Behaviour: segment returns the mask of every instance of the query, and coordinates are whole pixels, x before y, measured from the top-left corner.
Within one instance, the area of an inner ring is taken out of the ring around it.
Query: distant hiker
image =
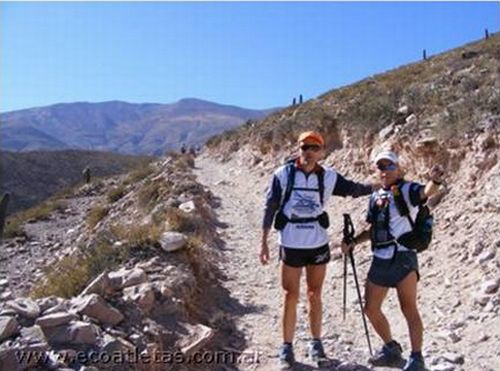
[[[186,145],[187,144],[183,143],[180,150],[182,154],[185,154],[187,150]]]
[[[82,172],[84,182],[87,184],[89,184],[91,181],[91,171],[89,167],[86,167]]]
[[[296,98],[294,97],[292,102],[292,106],[295,106],[296,104]]]
[[[442,182],[443,170],[436,165],[430,172],[430,181],[425,185],[404,180],[400,169],[397,155],[391,151],[383,151],[376,156],[375,161],[382,185],[381,189],[373,193],[370,199],[367,220],[371,227],[356,235],[352,244],[342,243],[342,252],[347,253],[357,244],[371,240],[373,255],[373,259],[369,270],[365,292],[366,303],[364,309],[374,328],[385,344],[379,352],[368,360],[373,366],[399,367],[404,365],[401,346],[393,339],[388,321],[380,309],[390,287],[396,288],[401,309],[408,325],[411,342],[412,352],[404,368],[405,371],[425,370],[424,360],[422,356],[423,326],[417,306],[417,282],[419,278],[417,255],[416,249],[425,249],[426,246],[421,247],[421,238],[413,233],[427,233],[415,225],[419,223],[420,213],[429,197],[435,194]],[[429,236],[427,243],[431,241]]]
[[[303,97],[301,93],[299,96],[299,104],[302,104],[303,102]]]
[[[189,152],[191,155],[196,156],[196,150],[194,145],[192,145],[191,147],[190,145]]]
[[[7,209],[10,198],[10,193],[6,192],[3,196],[0,202],[0,240],[2,240],[3,232],[5,224],[5,222],[7,214]]]
[[[321,166],[317,163],[325,156],[324,140],[320,134],[309,131],[301,134],[298,139],[298,157],[286,163],[275,171],[266,196],[260,256],[261,264],[267,264],[269,260],[268,236],[274,219],[274,226],[279,232],[279,255],[281,262],[281,282],[284,292],[284,306],[282,324],[283,345],[279,348],[279,359],[282,367],[291,367],[294,362],[293,343],[296,321],[296,310],[299,297],[300,277],[304,266],[306,275],[309,310],[309,319],[312,338],[308,348],[308,355],[314,362],[321,362],[326,359],[321,340],[322,304],[321,297],[322,285],[325,277],[326,265],[330,260],[329,239],[327,233],[329,218],[324,207],[332,195],[356,197],[371,194],[373,187],[348,180],[331,168]]]
[[[197,145],[195,151],[196,149],[196,152],[197,154],[201,153],[201,146],[199,145]]]
[[[423,60],[427,60],[427,56],[426,49],[423,49]]]

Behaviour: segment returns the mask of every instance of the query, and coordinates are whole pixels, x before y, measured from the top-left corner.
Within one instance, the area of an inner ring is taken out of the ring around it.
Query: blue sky
[[[330,90],[419,59],[425,47],[429,56],[483,38],[485,27],[491,32],[499,31],[500,7],[499,2],[477,3],[454,2],[434,3],[355,2],[351,3],[280,3],[168,3],[114,2],[18,3],[0,2],[0,112],[61,102],[121,100],[138,103],[143,102],[169,103],[185,97],[193,97],[251,108],[265,108],[288,105],[294,96],[302,94],[306,100]]]

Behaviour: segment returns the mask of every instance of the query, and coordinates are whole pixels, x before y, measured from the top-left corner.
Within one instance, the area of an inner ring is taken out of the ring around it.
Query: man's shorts
[[[394,261],[391,259],[383,259],[375,257],[373,259],[368,274],[368,280],[377,285],[385,287],[396,287],[398,283],[402,281],[407,275],[413,271],[417,272],[417,279],[420,279],[418,268],[418,263],[416,251],[405,251],[403,252],[398,252]]]
[[[279,257],[281,261],[285,264],[292,267],[303,267],[309,265],[319,265],[328,263],[330,260],[330,252],[329,245],[327,244],[318,248],[309,249],[289,248],[288,247],[280,246],[280,252]]]

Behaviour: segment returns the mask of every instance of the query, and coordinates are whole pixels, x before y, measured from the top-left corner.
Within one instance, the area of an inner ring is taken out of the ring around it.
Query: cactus
[[[91,172],[89,167],[86,167],[82,172],[85,184],[89,184],[91,180]]]
[[[0,202],[0,240],[2,239],[5,223],[7,211],[8,203],[10,199],[10,193],[6,192],[3,196]]]

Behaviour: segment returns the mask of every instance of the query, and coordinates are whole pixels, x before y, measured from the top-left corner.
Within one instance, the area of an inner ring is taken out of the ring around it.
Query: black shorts
[[[326,245],[316,248],[311,249],[307,248],[303,249],[297,248],[291,248],[280,246],[280,252],[279,257],[281,261],[285,264],[292,267],[303,267],[307,265],[319,265],[328,263],[330,260],[330,251],[329,246],[327,243]]]
[[[368,273],[368,280],[377,285],[385,287],[396,287],[398,283],[402,281],[407,275],[413,271],[417,272],[417,279],[419,279],[418,263],[416,251],[406,251],[402,252],[398,252],[393,262],[392,259],[381,259],[374,256]]]

